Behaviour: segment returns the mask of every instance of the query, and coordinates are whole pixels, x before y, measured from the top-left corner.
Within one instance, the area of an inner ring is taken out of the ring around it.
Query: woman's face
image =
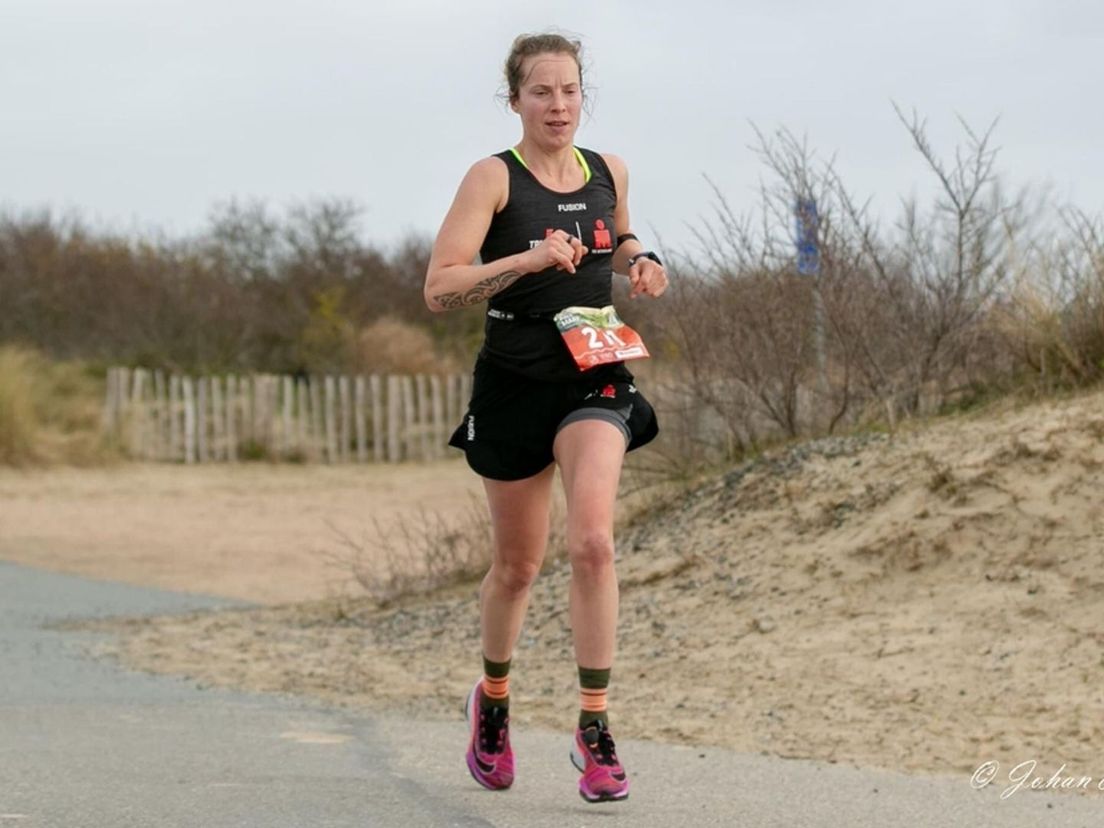
[[[555,149],[573,145],[581,111],[582,97],[579,68],[574,58],[570,54],[554,53],[542,53],[525,59],[522,66],[522,81],[516,99],[510,104],[521,117],[525,136],[544,147]]]

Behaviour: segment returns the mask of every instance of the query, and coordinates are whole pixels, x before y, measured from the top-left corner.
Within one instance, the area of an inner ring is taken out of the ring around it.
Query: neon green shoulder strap
[[[574,153],[577,160],[584,172],[584,179],[585,183],[589,183],[592,174],[589,165],[581,152],[577,147],[573,147]],[[524,168],[528,169],[528,166],[515,147],[510,147],[510,151],[518,161]]]

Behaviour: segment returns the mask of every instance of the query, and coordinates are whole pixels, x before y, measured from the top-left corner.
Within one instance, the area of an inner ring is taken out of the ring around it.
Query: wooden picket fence
[[[448,435],[460,423],[470,395],[471,375],[357,376],[322,376],[300,377],[270,375],[193,377],[118,366],[108,371],[103,425],[135,459],[193,464],[263,458],[279,460],[326,463],[424,461],[446,457]]]

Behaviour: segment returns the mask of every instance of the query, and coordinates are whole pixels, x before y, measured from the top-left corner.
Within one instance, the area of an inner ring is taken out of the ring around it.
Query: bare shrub
[[[775,176],[774,184],[761,186],[758,212],[738,216],[715,184],[714,218],[696,229],[697,247],[680,255],[673,277],[671,335],[676,339],[686,397],[716,413],[720,427],[712,454],[720,459],[737,459],[768,440],[797,437],[830,420],[832,426],[846,412],[851,384],[850,352],[843,348],[843,360],[832,364],[832,343],[826,343],[822,276],[812,277],[797,273],[792,215],[795,202],[815,199],[821,207],[819,234],[822,251],[835,244],[831,165],[819,169],[808,146],[782,129],[771,138],[759,132],[758,153]],[[839,381],[833,385],[823,381],[830,371]],[[845,259],[821,254],[826,263]]]
[[[767,419],[791,437],[798,435],[798,387],[809,382],[813,359],[811,296],[808,283],[794,273],[765,270],[734,276],[723,273],[716,282],[699,285],[696,310],[683,331],[689,352],[693,352],[695,365],[725,365],[725,373],[712,376],[702,370],[703,382],[698,388],[698,397],[724,413],[729,422],[743,424],[743,434],[732,435],[740,446],[758,442],[754,414]]]
[[[450,518],[437,511],[420,508],[415,518],[400,516],[393,524],[387,525],[376,519],[356,539],[331,524],[331,529],[338,538],[340,549],[329,555],[330,561],[343,570],[351,572],[356,582],[374,601],[385,605],[407,597],[428,593],[447,585],[478,577],[488,570],[492,555],[492,527],[485,502],[472,494],[467,508],[460,516]],[[566,544],[562,518],[558,509],[554,508],[545,565],[566,556]]]
[[[922,120],[894,109],[939,187],[929,208],[905,198],[898,221],[884,229],[850,193],[834,169],[834,160],[819,161],[807,143],[781,128],[769,136],[758,130],[755,150],[769,173],[755,211],[737,216],[716,186],[713,219],[698,224],[695,248],[679,255],[673,275],[670,335],[677,345],[682,395],[717,413],[721,427],[714,430],[713,457],[733,458],[772,440],[800,437],[883,418],[893,427],[898,417],[934,412],[1010,381],[1016,366],[994,314],[1009,305],[1016,274],[1024,267],[1024,252],[1036,246],[1045,202],[1026,189],[1009,194],[996,172],[993,125],[980,134],[961,121],[966,140],[947,162],[935,151]],[[1068,363],[1067,372],[1086,378],[1093,363],[1096,324],[1089,264],[1100,261],[1098,235],[1092,222],[1081,220],[1072,236],[1082,243],[1064,248],[1065,281],[1081,287],[1063,292],[1077,295],[1076,305],[1044,302],[1050,326],[1062,329],[1068,341],[1048,360]],[[817,268],[799,275],[797,204],[816,203]],[[1019,332],[1025,348],[1039,355],[1048,351]]]
[[[420,373],[447,373],[457,371],[459,366],[455,357],[438,354],[433,338],[425,328],[393,317],[383,317],[376,320],[357,333],[353,361],[353,370],[366,372],[415,374]]]
[[[891,323],[885,330],[887,348],[862,346],[860,366],[869,391],[905,414],[919,413],[925,393],[930,399],[930,407],[938,407],[959,385],[979,377],[994,378],[1000,366],[980,364],[977,358],[987,349],[979,347],[990,329],[985,320],[1007,288],[1016,264],[1016,250],[1030,244],[1036,213],[1026,191],[1009,196],[995,170],[996,149],[991,146],[995,122],[983,133],[975,132],[963,119],[959,121],[968,138],[964,146],[956,147],[952,164],[941,159],[928,139],[925,123],[914,113],[908,119],[895,104],[895,110],[941,189],[930,211],[924,212],[914,198],[905,199],[894,234],[883,237],[841,186],[837,191],[862,252],[862,260],[880,287],[879,295]]]

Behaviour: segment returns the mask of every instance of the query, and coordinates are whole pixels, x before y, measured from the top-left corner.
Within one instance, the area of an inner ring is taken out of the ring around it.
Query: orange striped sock
[[[580,706],[579,727],[584,728],[594,721],[599,720],[608,725],[607,702],[607,693],[611,669],[594,669],[586,668],[579,666],[580,684]]]
[[[482,682],[482,693],[483,699],[482,706],[487,707],[497,706],[502,707],[509,707],[509,678],[508,674],[510,661],[502,662],[493,662],[484,657],[484,676]]]

